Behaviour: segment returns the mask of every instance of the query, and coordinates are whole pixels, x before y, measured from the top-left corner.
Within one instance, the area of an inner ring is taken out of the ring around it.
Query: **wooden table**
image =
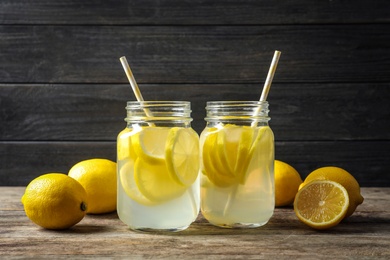
[[[79,223],[71,229],[64,231],[53,231],[41,229],[32,223],[25,215],[20,199],[24,191],[24,187],[0,187],[0,259],[9,258],[51,258],[56,259],[73,258],[125,258],[208,259],[275,259],[285,259],[289,258],[310,259],[320,258],[337,259],[366,258],[371,259],[390,259],[390,188],[362,188],[362,194],[365,198],[364,202],[351,217],[332,229],[325,231],[316,231],[299,222],[291,207],[283,208],[277,208],[274,215],[268,224],[260,228],[241,230],[224,229],[212,226],[200,215],[197,220],[187,230],[177,233],[140,233],[131,231],[118,218],[116,213],[101,215],[88,215]]]

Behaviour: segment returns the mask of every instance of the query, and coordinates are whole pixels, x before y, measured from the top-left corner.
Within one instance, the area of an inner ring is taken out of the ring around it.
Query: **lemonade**
[[[217,104],[215,108],[209,101],[208,108],[207,126],[201,135],[200,141],[201,147],[201,209],[204,216],[210,223],[223,227],[257,227],[266,224],[273,214],[275,202],[273,166],[274,168],[274,137],[272,131],[266,122],[263,115],[253,118],[253,113],[257,111],[252,109],[256,104],[246,104],[250,112],[243,112],[238,119],[233,112],[229,110],[229,116],[220,113],[212,114],[213,111],[220,109],[225,111],[226,106],[233,107],[235,112],[243,110],[234,106],[243,102]],[[251,124],[257,120],[256,124]]]
[[[147,116],[140,121],[138,117],[128,112],[128,126],[118,135],[117,144],[118,185],[117,208],[119,218],[132,229],[144,231],[154,230],[171,231],[178,231],[187,228],[197,217],[200,205],[199,176],[199,138],[197,134],[189,125],[190,119],[177,111],[171,113],[166,111],[160,113],[156,110],[163,110],[161,106],[168,107],[170,112],[172,104],[147,102],[141,106],[157,116]],[[128,109],[136,109],[129,106],[138,106],[139,102],[129,102]],[[188,102],[185,102],[185,112],[189,113]],[[176,103],[176,110],[182,108]]]

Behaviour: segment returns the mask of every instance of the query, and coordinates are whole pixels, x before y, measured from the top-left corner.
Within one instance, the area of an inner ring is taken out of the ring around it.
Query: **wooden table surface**
[[[53,231],[42,229],[32,223],[25,215],[20,199],[24,191],[25,187],[0,187],[0,259],[41,258],[51,258],[55,259],[72,258],[84,259],[89,258],[123,258],[208,259],[285,259],[289,258],[310,259],[318,258],[339,259],[390,259],[390,188],[362,188],[362,195],[366,198],[364,202],[351,217],[332,229],[325,231],[316,231],[299,222],[291,207],[277,208],[274,215],[268,224],[256,229],[242,229],[238,230],[217,228],[211,225],[200,215],[197,220],[187,230],[177,233],[141,233],[131,231],[120,221],[115,213],[100,215],[88,215],[79,223],[67,231]]]

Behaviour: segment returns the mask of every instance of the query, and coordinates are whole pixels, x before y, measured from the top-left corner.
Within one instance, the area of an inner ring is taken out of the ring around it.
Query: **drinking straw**
[[[276,50],[275,51],[273,57],[267,76],[259,101],[266,101],[272,82],[277,66],[281,53],[280,51]],[[260,106],[256,109],[255,114],[255,115],[259,113],[261,109],[261,106]],[[251,126],[254,127],[258,126],[257,125],[257,122],[252,122]]]
[[[144,101],[143,97],[141,93],[137,83],[132,72],[125,56],[122,56],[120,59],[121,63],[126,74],[133,91],[136,97],[137,101]]]
[[[266,101],[268,95],[272,82],[277,66],[281,53],[280,51],[276,50],[275,50],[273,58],[268,72],[267,76],[262,92],[260,99],[260,101]]]
[[[120,57],[120,61],[126,74],[133,91],[136,98],[138,102],[140,102],[144,101],[143,97],[137,83],[129,65],[125,56]],[[144,107],[144,111],[147,117],[152,117],[152,115],[149,109],[145,108]],[[152,126],[155,124],[151,123],[148,123],[148,125]]]
[[[123,57],[120,57],[120,61],[126,74],[133,91],[138,102],[144,101],[143,97],[133,74],[125,56],[121,56]],[[188,194],[191,200],[192,206],[195,214],[197,211],[196,202],[194,197],[193,195],[192,188],[191,185],[188,189]],[[152,117],[152,113],[146,108],[144,108],[144,111],[147,117]],[[148,123],[149,126],[156,126],[152,123]]]

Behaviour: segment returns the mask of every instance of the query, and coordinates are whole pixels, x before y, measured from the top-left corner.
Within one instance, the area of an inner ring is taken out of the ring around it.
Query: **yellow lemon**
[[[347,190],[349,197],[349,207],[347,213],[345,217],[346,218],[352,215],[356,209],[358,205],[362,204],[364,199],[360,192],[360,187],[358,183],[354,177],[350,173],[343,169],[338,167],[330,166],[326,166],[328,167],[323,167],[315,170],[309,174],[301,185],[300,188],[315,180],[329,180],[334,181],[340,184]]]
[[[73,226],[83,219],[86,213],[87,205],[87,194],[83,187],[76,181],[65,174],[59,173],[49,173],[40,176],[31,181],[27,187],[21,200],[24,206],[24,210],[31,221],[40,226],[47,229],[65,229]]]
[[[295,196],[302,181],[300,174],[290,165],[284,162],[275,159],[274,167],[275,185],[275,205],[276,207],[289,205],[293,203]]]
[[[78,181],[83,186],[87,193],[89,205],[87,213],[98,214],[107,213],[116,210],[117,189],[116,168],[116,163],[106,159],[98,159],[91,159],[82,161],[74,165],[69,171],[68,175]]]
[[[299,220],[313,228],[318,229],[328,229],[338,224],[345,216],[347,212],[349,204],[349,199],[347,190],[340,184],[336,182],[327,180],[320,180],[311,182],[298,191],[294,203],[294,210]]]

